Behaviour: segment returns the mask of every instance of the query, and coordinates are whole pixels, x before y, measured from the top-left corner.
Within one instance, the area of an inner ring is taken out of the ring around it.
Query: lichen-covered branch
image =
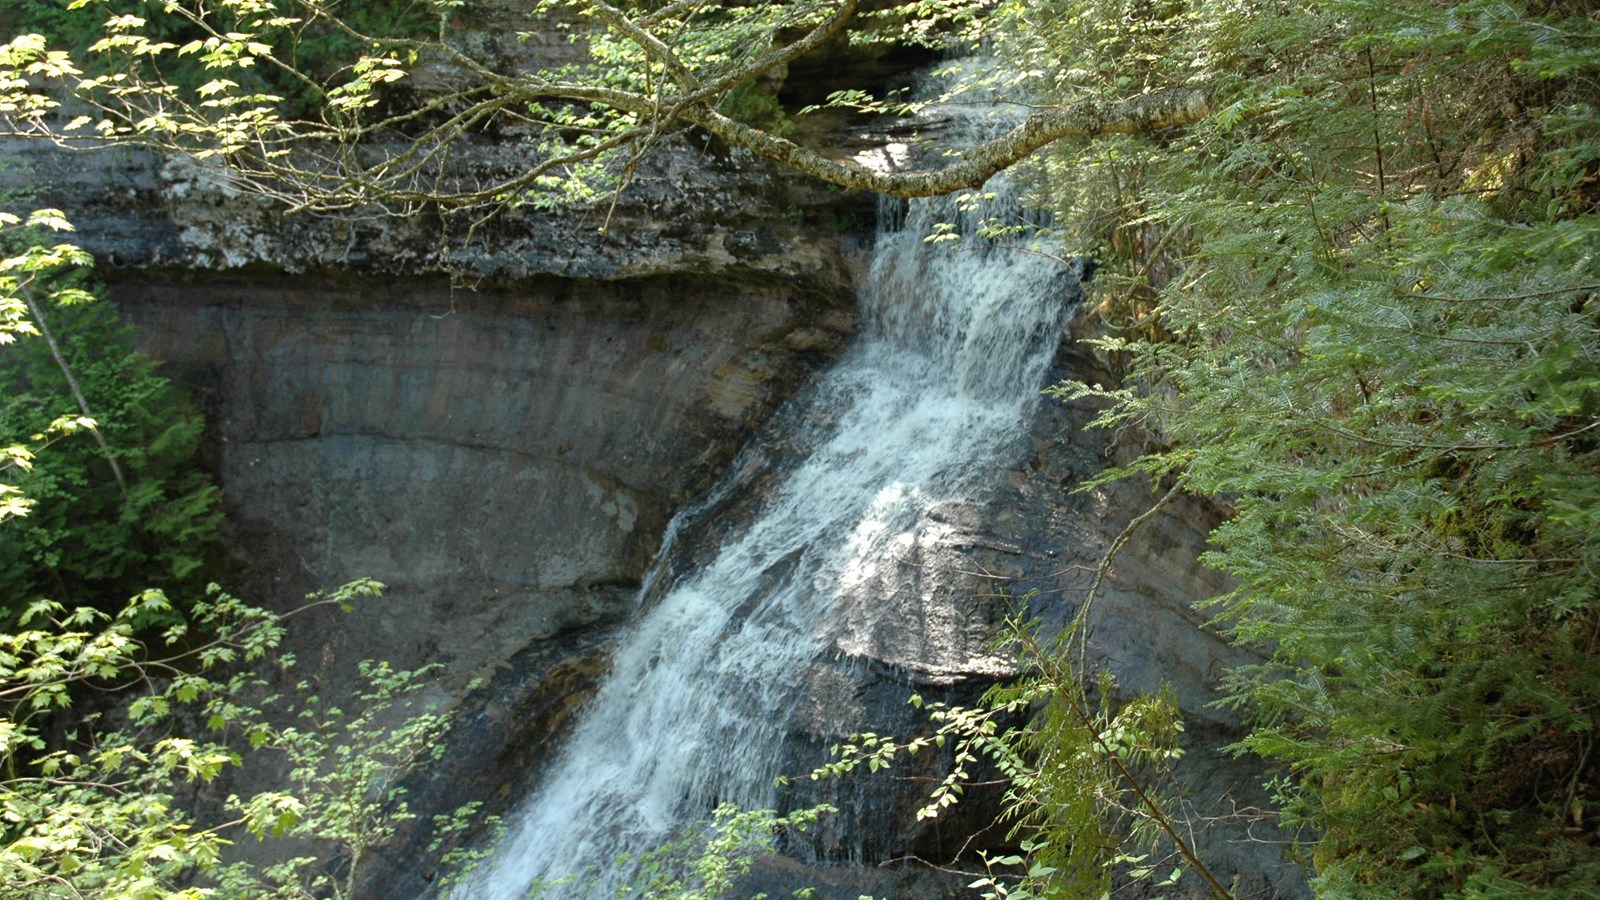
[[[1192,124],[1212,111],[1210,92],[1200,88],[1183,88],[1154,93],[1122,101],[1092,100],[1034,114],[1007,134],[961,153],[962,161],[932,172],[885,173],[854,162],[838,160],[709,110],[692,110],[684,113],[697,124],[733,145],[744,147],[780,163],[840,186],[905,197],[933,196],[979,187],[995,174],[1014,165],[1046,145],[1065,137],[1090,137],[1101,134],[1146,132]]]

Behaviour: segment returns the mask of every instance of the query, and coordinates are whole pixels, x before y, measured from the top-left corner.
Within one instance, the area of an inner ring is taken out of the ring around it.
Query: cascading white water
[[[1023,429],[1058,339],[1065,309],[1052,285],[1062,268],[1046,258],[964,239],[959,245],[923,242],[934,222],[966,220],[965,234],[977,213],[944,201],[913,203],[902,228],[879,232],[869,283],[863,289],[863,325],[857,343],[780,419],[796,429],[822,429],[798,442],[814,448],[779,478],[744,529],[726,538],[710,562],[667,583],[619,647],[611,670],[565,745],[520,810],[507,817],[508,829],[497,852],[454,896],[503,900],[524,897],[531,886],[573,878],[550,896],[609,896],[630,873],[613,865],[619,854],[647,851],[724,801],[748,808],[768,807],[788,711],[796,701],[807,664],[838,639],[830,612],[838,596],[893,562],[890,546],[924,507],[960,496],[980,474],[1006,462],[999,457]]]

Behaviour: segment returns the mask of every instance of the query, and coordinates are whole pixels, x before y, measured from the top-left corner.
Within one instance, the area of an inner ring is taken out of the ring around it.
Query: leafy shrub
[[[439,33],[439,10],[451,4],[417,0],[337,0],[324,8],[343,23],[343,27],[297,4],[284,4],[283,15],[301,18],[267,33],[279,58],[296,69],[298,75],[272,66],[258,66],[232,75],[245,89],[284,97],[286,115],[302,115],[315,108],[314,101],[324,88],[317,84],[339,83],[341,73],[366,47],[363,38],[422,38]],[[53,47],[69,51],[73,58],[84,62],[88,74],[104,74],[122,63],[116,56],[88,52],[109,33],[106,24],[112,17],[132,16],[142,20],[137,32],[153,43],[167,42],[180,46],[207,39],[209,32],[184,16],[167,11],[167,0],[18,0],[0,13],[0,32],[6,35],[42,33]],[[198,54],[185,54],[165,59],[166,77],[174,85],[192,91],[211,79]]]
[[[113,614],[41,601],[29,607],[19,628],[0,638],[0,894],[34,898],[120,897],[141,900],[222,897],[351,896],[363,856],[392,838],[397,827],[414,817],[395,783],[410,769],[438,758],[447,719],[416,698],[420,674],[363,662],[362,711],[348,715],[312,696],[290,701],[268,697],[274,716],[254,702],[275,672],[291,670],[294,661],[279,651],[289,617],[250,606],[212,586],[182,614],[158,591],[143,592]],[[283,788],[228,800],[237,817],[224,823],[198,822],[180,799],[234,767],[263,764],[263,754],[283,752],[292,766]],[[299,855],[274,865],[223,864],[224,847],[247,834],[265,840],[294,837]],[[382,585],[365,579],[311,599],[302,610],[331,605],[345,608],[379,593]],[[108,713],[80,708],[76,698],[90,685],[123,701]],[[161,637],[149,645],[134,636],[141,621],[169,621]],[[59,731],[51,725],[65,712],[78,713],[75,723]]]

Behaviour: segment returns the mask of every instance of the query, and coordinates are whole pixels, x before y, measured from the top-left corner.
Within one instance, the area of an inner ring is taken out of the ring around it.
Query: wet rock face
[[[499,282],[476,291],[455,289],[442,277],[149,270],[110,272],[110,290],[152,354],[210,411],[211,446],[228,513],[228,542],[239,561],[236,592],[279,609],[291,608],[308,592],[367,575],[388,585],[384,597],[358,613],[296,619],[286,648],[327,698],[352,694],[356,660],[382,658],[403,669],[442,663],[429,689],[438,701],[458,705],[449,755],[407,787],[422,820],[473,799],[500,805],[514,798],[609,664],[610,636],[632,611],[639,585],[672,512],[706,487],[756,424],[844,344],[854,315],[835,293],[783,283],[681,277],[608,282],[550,278]],[[428,833],[408,830],[375,867],[370,896],[415,896],[439,873],[426,853]],[[486,687],[463,694],[476,676]]]
[[[1015,468],[995,472],[972,500],[933,509],[918,524],[897,572],[845,602],[843,638],[807,675],[808,694],[791,723],[787,769],[799,777],[828,759],[825,747],[859,732],[904,735],[931,733],[928,718],[905,702],[915,692],[929,702],[973,705],[988,687],[1015,674],[1013,661],[991,649],[992,638],[1023,601],[1046,635],[1076,615],[1106,551],[1131,520],[1155,504],[1157,496],[1139,485],[1120,483],[1078,494],[1077,486],[1112,463],[1128,461],[1137,451],[1124,436],[1086,427],[1096,410],[1047,400],[1037,409]],[[1220,749],[1244,736],[1244,726],[1231,711],[1214,708],[1218,677],[1231,667],[1258,661],[1211,629],[1191,604],[1227,590],[1227,580],[1197,561],[1222,513],[1204,501],[1180,496],[1139,528],[1116,558],[1091,607],[1088,651],[1091,668],[1114,676],[1117,696],[1125,699],[1170,685],[1185,716],[1187,753],[1178,772],[1195,817],[1199,855],[1243,897],[1306,897],[1305,872],[1284,853],[1286,836],[1248,814],[1268,807],[1261,765],[1231,757]],[[874,890],[890,861],[911,886],[895,896],[942,896],[959,888],[941,868],[981,872],[980,850],[997,856],[1017,851],[996,819],[1002,797],[998,788],[973,788],[955,808],[932,823],[914,816],[943,770],[927,752],[891,774],[859,775],[819,784],[797,779],[790,808],[832,802],[843,814],[814,837],[797,840],[791,851],[830,867],[817,897],[849,899]],[[1103,363],[1068,336],[1050,378],[1114,382]],[[791,863],[774,863],[751,882],[763,888],[804,883]],[[1207,893],[1191,874],[1179,887],[1185,896]],[[1069,331],[1088,332],[1090,317],[1082,315]]]
[[[205,390],[234,546],[246,559],[248,587],[282,605],[309,591],[362,575],[390,585],[378,608],[308,636],[300,658],[332,673],[336,662],[379,657],[407,667],[443,661],[461,682],[531,643],[624,614],[672,511],[705,485],[754,424],[840,342],[852,323],[847,310],[784,286],[716,284],[691,279],[620,282],[533,281],[474,292],[452,290],[443,279],[253,275],[224,276],[149,271],[116,277],[112,289],[151,351],[184,381]]]

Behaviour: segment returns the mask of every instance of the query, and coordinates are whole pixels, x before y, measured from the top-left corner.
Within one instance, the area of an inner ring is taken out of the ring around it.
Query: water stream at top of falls
[[[966,220],[960,231],[970,234],[976,213],[944,200],[913,203],[901,222],[882,225],[863,292],[861,329],[853,345],[777,418],[807,450],[773,478],[752,514],[698,565],[662,578],[616,652],[611,670],[524,803],[506,818],[506,832],[496,851],[453,896],[502,900],[525,897],[531,886],[570,879],[548,895],[608,897],[632,874],[616,857],[650,850],[726,801],[751,809],[773,805],[773,779],[777,771],[787,715],[799,699],[808,665],[844,638],[832,612],[840,596],[896,563],[892,546],[930,505],[959,498],[986,472],[1010,463],[1058,341],[1065,311],[1059,289],[1060,264],[1033,254],[987,246],[975,240],[926,244],[933,223]],[[702,503],[700,515],[715,518],[717,510]]]

